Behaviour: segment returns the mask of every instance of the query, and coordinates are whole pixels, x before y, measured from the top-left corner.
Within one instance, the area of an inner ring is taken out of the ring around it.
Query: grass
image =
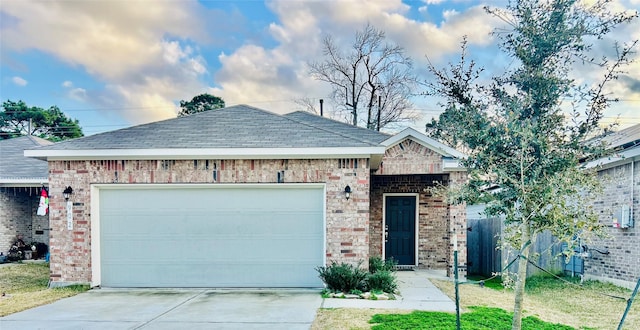
[[[0,317],[50,303],[63,298],[69,297],[88,290],[89,286],[73,286],[49,289],[48,287],[49,275],[49,263],[20,263],[11,265],[0,267],[0,292],[2,292],[0,299]]]
[[[376,324],[371,327],[376,330],[397,329],[418,329],[441,330],[450,330],[455,327],[456,322],[455,318],[455,314],[442,312],[433,312],[415,311],[409,314],[374,314],[370,322]],[[512,314],[500,308],[482,307],[474,306],[476,307],[469,307],[470,311],[461,315],[460,324],[462,329],[491,330],[511,329],[511,322]],[[529,316],[523,319],[522,329],[527,330],[572,330],[573,328],[564,325],[545,322],[533,316]]]
[[[614,298],[607,295],[629,298],[632,291],[611,284],[595,281],[586,281],[579,287],[577,279],[568,279],[573,285],[551,277],[536,276],[527,280],[524,308],[525,315],[537,317],[547,322],[564,324],[577,329],[616,329],[626,307],[626,300]],[[512,290],[502,288],[501,286],[487,285],[483,288],[478,285],[460,285],[461,308],[467,309],[473,306],[498,307],[508,311],[512,311],[514,298]],[[625,321],[625,329],[640,329],[640,303],[636,299]],[[434,284],[450,297],[454,297],[454,286],[452,282],[433,280]]]
[[[529,329],[616,329],[626,306],[626,300],[613,298],[606,295],[620,296],[629,299],[631,291],[611,284],[594,281],[587,281],[580,287],[577,279],[569,279],[573,285],[548,277],[533,277],[528,279],[524,304],[524,311]],[[450,313],[424,312],[416,312],[396,310],[364,309],[320,309],[311,329],[399,329],[420,328],[424,324],[429,324],[428,329],[455,329],[455,315]],[[484,287],[467,284],[459,286],[462,310],[462,329],[510,329],[511,313],[514,299],[512,290],[504,289],[499,279],[487,282]],[[624,330],[640,329],[640,303],[637,298],[625,320]],[[454,300],[454,286],[451,281],[441,280],[430,280],[439,288]],[[437,322],[445,322],[449,325],[438,328]],[[482,327],[487,320],[491,322],[489,327]],[[425,318],[433,318],[435,321],[425,321]],[[507,319],[506,327],[501,320]]]

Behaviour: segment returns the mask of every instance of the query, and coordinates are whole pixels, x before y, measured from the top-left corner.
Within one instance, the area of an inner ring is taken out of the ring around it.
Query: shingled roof
[[[27,186],[40,185],[47,182],[48,178],[48,163],[37,159],[29,158],[24,156],[24,150],[42,146],[52,145],[52,142],[33,136],[23,136],[21,137],[4,140],[0,140],[0,185],[7,186]]]
[[[618,148],[627,149],[636,146],[640,144],[640,124],[636,124],[606,136],[602,139],[610,148]]]
[[[264,158],[278,156],[286,156],[294,158],[325,157],[358,157],[384,153],[384,147],[379,144],[390,136],[385,134],[353,126],[310,114],[298,113],[280,115],[246,105],[239,105],[132,127],[61,142],[34,150],[27,151],[24,155],[45,159],[116,159],[170,157],[174,159],[215,157],[226,158]]]
[[[391,135],[368,129],[348,124],[302,111],[297,111],[284,115],[288,118],[296,120],[311,126],[331,131],[350,136],[357,136],[358,138],[371,143],[379,144],[391,137]]]

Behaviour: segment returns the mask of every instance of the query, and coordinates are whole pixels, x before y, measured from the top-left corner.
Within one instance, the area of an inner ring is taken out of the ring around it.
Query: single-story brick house
[[[39,204],[41,189],[48,185],[48,169],[47,162],[41,160],[24,157],[24,150],[52,144],[51,142],[34,136],[24,136],[16,138],[0,140],[0,252],[7,253],[17,234],[23,234],[25,243],[39,242],[49,245],[49,221],[48,216],[38,216],[36,212]]]
[[[588,257],[584,258],[584,274],[586,278],[606,281],[633,289],[640,276],[640,231],[637,220],[640,213],[640,123],[605,137],[605,141],[612,149],[616,151],[614,155],[597,160],[587,165],[589,167],[597,166],[598,174],[604,185],[604,192],[601,198],[595,202],[594,207],[600,215],[600,222],[605,224],[609,239],[595,241],[587,246]]]
[[[244,105],[239,105],[90,136],[26,151],[25,156],[48,160],[49,167],[51,238],[51,286],[81,283],[107,287],[318,287],[322,285],[314,268],[334,262],[367,263],[368,256],[394,257],[400,265],[452,271],[452,232],[457,228],[461,264],[465,264],[465,205],[448,205],[441,197],[433,196],[428,188],[437,184],[452,185],[466,181],[466,172],[457,163],[462,154],[409,128],[393,136],[349,125],[304,112],[280,115]],[[67,205],[62,195],[68,186],[74,190]]]

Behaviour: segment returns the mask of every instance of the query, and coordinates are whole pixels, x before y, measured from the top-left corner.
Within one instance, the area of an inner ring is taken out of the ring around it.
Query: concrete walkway
[[[455,312],[455,303],[446,295],[431,283],[427,278],[448,279],[443,272],[423,270],[416,270],[414,271],[400,271],[396,272],[400,294],[396,296],[396,300],[386,300],[388,301],[375,300],[328,298],[323,300],[321,308],[366,308],[399,309],[433,311]]]

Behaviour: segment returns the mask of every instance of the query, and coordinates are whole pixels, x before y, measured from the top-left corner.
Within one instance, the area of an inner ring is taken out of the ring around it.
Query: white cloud
[[[85,89],[81,88],[72,88],[68,93],[68,97],[74,100],[79,101],[86,101],[87,96],[87,92]]]
[[[453,18],[455,16],[459,14],[459,12],[455,10],[446,10],[443,12],[443,16],[445,20],[449,20]]]
[[[321,58],[320,42],[325,34],[332,34],[341,45],[349,45],[355,32],[369,23],[385,31],[390,40],[404,47],[415,61],[415,69],[424,72],[426,67],[425,55],[438,66],[458,54],[462,37],[466,35],[470,45],[486,52],[473,55],[481,56],[487,66],[503,67],[490,33],[501,21],[484,12],[481,5],[458,11],[443,11],[443,22],[430,22],[408,17],[410,6],[400,0],[301,1],[275,0],[265,3],[277,19],[262,29],[250,30],[252,25],[237,12],[225,13],[207,10],[194,0],[149,2],[150,1],[3,1],[2,11],[14,19],[15,23],[2,29],[2,47],[16,51],[35,49],[50,54],[72,66],[83,69],[103,86],[88,88],[75,88],[71,81],[63,82],[69,97],[101,107],[123,110],[108,113],[125,117],[136,123],[168,118],[176,115],[176,102],[206,91],[223,97],[228,104],[247,103],[278,112],[287,112],[298,108],[289,101],[302,97],[320,98],[329,96],[330,86],[312,79],[307,72],[306,62]],[[222,67],[214,73],[199,48],[203,44],[223,45],[227,52],[218,57]],[[419,10],[423,15],[429,5],[447,6],[442,0],[425,0]],[[208,84],[203,80],[210,73],[216,80]],[[638,29],[628,29],[626,34],[638,36]],[[253,38],[235,37],[239,34],[250,34]],[[266,47],[263,38],[276,43]],[[438,106],[428,105],[432,110]]]
[[[13,76],[11,80],[15,85],[23,87],[27,85],[29,83],[24,78],[17,76]]]
[[[255,102],[255,106],[264,106],[263,101],[284,101],[304,97],[319,98],[328,96],[330,88],[327,84],[313,80],[309,75],[306,62],[321,58],[320,41],[325,34],[333,35],[336,42],[346,47],[353,39],[355,32],[370,23],[386,32],[389,40],[404,46],[410,55],[417,60],[416,66],[426,66],[424,59],[425,53],[434,59],[458,52],[462,35],[468,35],[471,43],[486,44],[491,41],[489,34],[496,22],[478,7],[449,17],[439,26],[432,23],[416,21],[406,17],[409,7],[400,0],[363,1],[359,0],[326,2],[288,1],[269,1],[269,6],[279,19],[269,26],[269,32],[279,44],[271,49],[257,44],[247,44],[228,54],[223,54],[219,57],[222,67],[215,75],[215,80],[221,87],[211,91],[221,96],[230,104]],[[285,112],[293,110],[298,107],[287,102],[288,109],[280,103],[274,111]]]
[[[40,1],[36,2],[18,1],[3,2],[2,10],[4,15],[12,18],[16,23],[2,29],[2,45],[5,50],[22,51],[34,49],[50,54],[72,66],[83,69],[103,86],[87,90],[79,88],[68,91],[67,96],[75,100],[82,100],[97,108],[104,106],[123,109],[117,113],[135,123],[164,119],[175,116],[175,101],[193,96],[194,91],[206,90],[207,86],[201,79],[201,75],[207,72],[207,63],[191,46],[191,44],[212,42],[206,28],[205,16],[215,21],[219,13],[208,11],[195,0],[150,2],[146,1]],[[69,81],[63,83],[63,87],[72,89],[73,83]]]

